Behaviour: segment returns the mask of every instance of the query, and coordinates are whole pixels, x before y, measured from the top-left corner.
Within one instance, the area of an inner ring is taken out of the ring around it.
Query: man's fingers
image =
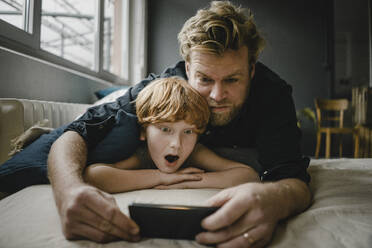
[[[213,231],[230,225],[240,218],[241,216],[249,210],[244,201],[240,201],[233,198],[227,194],[223,197],[217,198],[215,203],[221,203],[223,204],[221,208],[211,215],[203,219],[202,223],[202,227],[208,230]],[[218,205],[211,205],[214,206],[220,206]]]
[[[88,239],[94,241],[98,243],[106,243],[114,241],[119,239],[119,238],[112,235],[108,234],[89,225],[83,224],[84,223],[79,223],[69,230],[72,233],[78,233],[78,235],[70,234],[66,236],[67,239],[72,240]]]
[[[205,204],[209,206],[213,206],[217,207],[221,206],[226,203],[226,202],[232,198],[232,191],[229,189],[225,189],[214,195],[207,200],[206,200]]]
[[[249,220],[249,214],[246,213],[237,221],[233,224],[214,232],[204,232],[197,236],[198,238],[198,242],[209,244],[213,244],[220,243],[224,242],[233,238],[240,235],[245,232],[252,229],[253,225],[255,225],[256,224]]]
[[[133,235],[122,229],[117,226],[114,222],[110,222],[91,210],[92,209],[88,209],[82,214],[81,218],[80,216],[82,222],[83,220],[85,223],[98,231],[102,232],[111,236],[114,236],[122,239],[127,240],[133,241],[138,240],[138,235]]]
[[[202,244],[220,244],[216,247],[253,247],[257,241],[261,241],[262,234],[259,232],[259,228],[255,228],[247,230],[244,228],[233,228],[229,227],[222,230],[215,232],[207,232],[201,233],[196,236],[196,241]]]
[[[257,227],[242,233],[231,239],[218,245],[217,248],[243,247],[256,248],[260,248],[265,246],[271,239],[271,235],[266,232],[265,229],[264,225]]]
[[[98,197],[94,200],[88,201],[84,203],[87,208],[93,212],[92,216],[81,216],[85,221],[89,220],[90,223],[86,223],[93,226],[105,232],[127,240],[131,240],[131,236],[138,235],[139,229],[138,225],[132,220],[123,214],[118,207],[112,196],[105,193],[100,192],[95,196]],[[89,211],[85,214],[89,215]]]

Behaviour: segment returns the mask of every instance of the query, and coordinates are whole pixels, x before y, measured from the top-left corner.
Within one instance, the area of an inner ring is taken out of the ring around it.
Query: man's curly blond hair
[[[180,51],[181,55],[185,61],[190,62],[190,53],[194,50],[200,50],[204,52],[209,52],[214,54],[221,55],[228,49],[237,50],[245,45],[248,49],[249,64],[255,63],[259,56],[265,45],[265,41],[257,29],[253,19],[253,16],[249,9],[246,15],[244,8],[234,6],[230,1],[212,1],[211,6],[207,9],[200,9],[195,16],[186,21],[183,27],[178,35],[178,39],[180,44]]]
[[[162,122],[174,122],[183,120],[187,123],[195,126],[195,131],[198,133],[202,133],[205,129],[209,120],[210,114],[208,103],[202,96],[183,79],[179,77],[170,77],[168,78],[162,78],[155,80],[145,87],[138,95],[135,101],[136,107],[136,113],[138,118],[138,122],[144,127],[150,124]]]

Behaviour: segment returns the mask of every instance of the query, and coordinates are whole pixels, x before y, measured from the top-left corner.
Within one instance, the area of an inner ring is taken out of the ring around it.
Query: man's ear
[[[185,64],[185,69],[187,77],[190,78],[189,72],[190,64],[191,63],[187,62]]]
[[[257,64],[253,63],[252,63],[250,67],[250,79],[252,79],[254,77],[255,73],[255,65]]]

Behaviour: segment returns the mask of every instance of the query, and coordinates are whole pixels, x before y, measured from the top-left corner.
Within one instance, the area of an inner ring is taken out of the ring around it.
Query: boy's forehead
[[[195,126],[195,124],[193,122],[188,120],[189,119],[189,118],[186,118],[187,120],[183,119],[181,120],[160,120],[157,122],[153,124],[156,125],[161,125],[178,126],[185,126],[194,128]],[[191,121],[192,120],[191,115],[190,117]]]

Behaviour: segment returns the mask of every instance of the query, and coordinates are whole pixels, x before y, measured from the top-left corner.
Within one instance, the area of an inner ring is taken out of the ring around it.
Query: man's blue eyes
[[[238,81],[238,79],[234,78],[230,78],[232,79],[226,79],[225,81],[229,83],[233,83]]]
[[[225,79],[224,82],[229,83],[233,83],[238,81],[238,79],[236,78],[227,78],[229,79]],[[213,80],[208,78],[204,78],[204,77],[200,79],[203,83],[209,83],[213,82]]]
[[[200,81],[207,82],[211,82],[213,80],[206,78],[202,78],[202,80]]]

